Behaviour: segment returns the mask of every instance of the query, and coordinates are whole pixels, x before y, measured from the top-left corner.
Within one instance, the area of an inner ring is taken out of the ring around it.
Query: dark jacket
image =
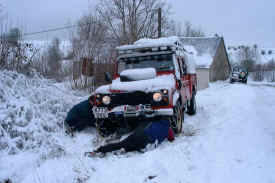
[[[89,102],[89,100],[85,100],[74,106],[73,107],[68,113],[66,118],[65,121],[68,125],[70,127],[74,128],[78,130],[81,130],[87,126],[93,126],[95,122],[95,119],[92,112],[92,106]]]
[[[159,144],[160,143],[164,141],[168,136],[168,134],[170,126],[170,122],[167,120],[162,119],[158,121],[154,121],[149,124],[144,130],[145,134],[147,134],[154,143],[157,139]]]

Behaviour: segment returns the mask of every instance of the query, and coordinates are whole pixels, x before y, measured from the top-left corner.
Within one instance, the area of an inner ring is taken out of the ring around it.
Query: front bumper
[[[230,80],[234,82],[241,82],[246,80],[246,78],[233,77],[232,76]]]
[[[121,105],[110,110],[109,111],[107,107],[93,107],[93,113],[95,118],[98,119],[104,119],[113,118],[111,119],[118,118],[116,119],[123,118],[138,118],[142,117],[149,118],[157,116],[172,116],[173,114],[173,109],[171,108],[164,108],[154,109],[149,105],[134,105],[136,106],[128,105]]]

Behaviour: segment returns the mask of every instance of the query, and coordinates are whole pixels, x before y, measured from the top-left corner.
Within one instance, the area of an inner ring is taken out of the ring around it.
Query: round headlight
[[[161,93],[157,92],[158,93],[154,93],[153,96],[153,100],[156,102],[160,102],[162,100],[162,96]]]
[[[103,104],[108,105],[110,104],[111,100],[112,99],[108,96],[104,96],[102,99]]]

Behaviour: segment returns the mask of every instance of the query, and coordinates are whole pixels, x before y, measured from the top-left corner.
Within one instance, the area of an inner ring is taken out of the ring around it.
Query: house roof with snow
[[[220,43],[223,39],[222,37],[180,37],[180,39],[184,47],[188,52],[192,52],[193,53],[197,68],[209,68],[214,60],[214,58],[216,54]]]

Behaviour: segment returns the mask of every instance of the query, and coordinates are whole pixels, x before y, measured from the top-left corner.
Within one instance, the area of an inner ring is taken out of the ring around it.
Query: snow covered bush
[[[21,151],[31,150],[35,151],[37,150],[42,151],[46,149],[46,154],[53,157],[61,155],[63,151],[61,146],[60,146],[56,137],[57,134],[63,133],[63,122],[67,112],[77,101],[72,101],[72,91],[66,90],[66,87],[62,84],[57,84],[52,81],[37,77],[29,78],[19,73],[3,70],[5,71],[0,71],[0,153],[16,154]]]

